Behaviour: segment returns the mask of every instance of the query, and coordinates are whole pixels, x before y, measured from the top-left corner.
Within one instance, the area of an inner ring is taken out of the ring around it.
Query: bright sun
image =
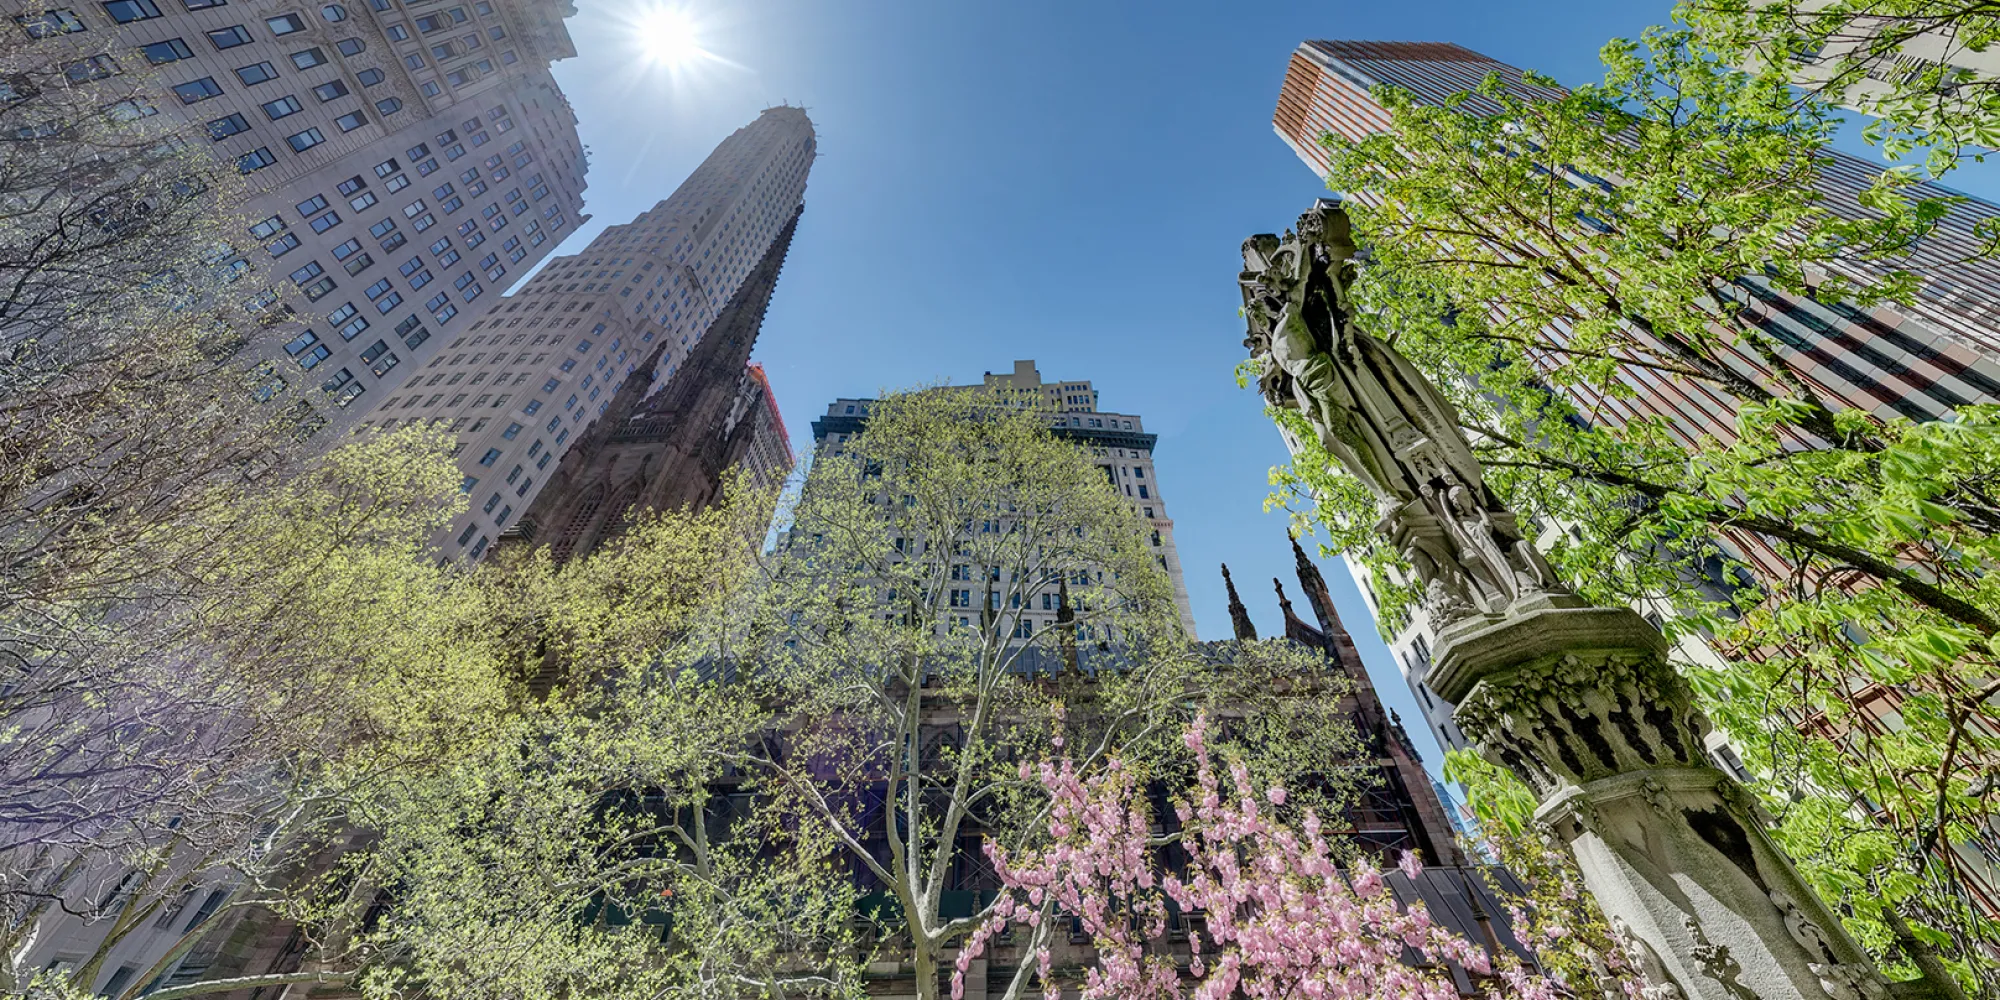
[[[701,46],[696,23],[684,10],[667,7],[661,7],[645,15],[636,26],[639,43],[651,60],[671,68],[683,67],[707,55]]]

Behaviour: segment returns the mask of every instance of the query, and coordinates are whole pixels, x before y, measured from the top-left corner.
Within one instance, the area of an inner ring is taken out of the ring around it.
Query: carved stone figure
[[[1615,914],[1608,918],[1612,934],[1646,985],[1640,988],[1640,997],[1644,1000],[1683,1000],[1685,994],[1674,981],[1657,954],[1631,927],[1623,917]]]
[[[1367,486],[1376,499],[1384,531],[1429,584],[1427,599],[1433,612],[1450,619],[1472,612],[1498,614],[1526,595],[1551,587],[1555,578],[1482,479],[1479,465],[1459,428],[1457,412],[1407,360],[1362,328],[1351,296],[1358,256],[1346,214],[1335,201],[1324,200],[1299,219],[1296,234],[1254,236],[1243,245],[1244,270],[1239,278],[1249,330],[1245,341],[1259,370],[1259,386],[1270,405],[1300,412],[1319,445]]]
[[[1406,359],[1370,333],[1352,292],[1361,261],[1339,203],[1323,200],[1299,219],[1296,234],[1254,236],[1243,245],[1242,293],[1251,355],[1267,403],[1299,415],[1287,427],[1360,479],[1376,499],[1379,532],[1404,556],[1423,585],[1436,637],[1426,685],[1455,706],[1454,719],[1485,755],[1526,781],[1541,801],[1536,816],[1570,853],[1623,947],[1649,983],[1640,994],[1650,1000],[1883,1000],[1888,989],[1859,946],[1772,841],[1755,800],[1707,758],[1708,725],[1659,630],[1628,608],[1591,608],[1563,587],[1490,488],[1449,404]],[[1896,985],[1898,996],[1964,1000],[1953,982]]]

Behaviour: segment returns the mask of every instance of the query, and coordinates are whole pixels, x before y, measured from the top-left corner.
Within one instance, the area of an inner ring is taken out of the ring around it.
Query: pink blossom
[[[1330,1000],[1456,1000],[1456,990],[1441,965],[1452,961],[1482,976],[1493,973],[1487,953],[1432,921],[1420,903],[1405,908],[1388,892],[1380,872],[1367,868],[1345,873],[1335,862],[1316,815],[1306,813],[1302,835],[1262,814],[1247,769],[1232,761],[1226,793],[1205,740],[1207,719],[1198,717],[1182,736],[1198,764],[1192,802],[1175,805],[1189,862],[1185,873],[1161,871],[1141,776],[1115,762],[1084,776],[1071,758],[1042,762],[1038,770],[1050,804],[1050,844],[1012,859],[993,844],[986,848],[1004,885],[1001,900],[960,951],[954,998],[973,957],[1013,918],[1042,929],[1044,913],[1053,913],[1059,928],[1076,919],[1097,949],[1097,966],[1086,971],[1080,995],[1085,1000],[1219,1000],[1240,995],[1255,1000],[1308,997]],[[1181,970],[1152,943],[1169,929],[1169,901],[1182,913],[1201,913],[1213,947],[1188,934],[1191,963]],[[1548,981],[1525,972],[1509,957],[1501,978],[1512,1000],[1551,1000],[1558,995]],[[1045,930],[1031,939],[1045,996],[1059,997]],[[1407,877],[1417,878],[1422,865],[1407,853],[1398,865]],[[1261,797],[1273,806],[1285,803],[1286,791],[1273,785]],[[1415,950],[1426,964],[1421,970],[1402,963],[1405,948]]]

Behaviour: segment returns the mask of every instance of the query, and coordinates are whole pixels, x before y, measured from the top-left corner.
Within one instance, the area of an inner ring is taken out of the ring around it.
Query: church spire
[[[1345,635],[1346,631],[1334,606],[1325,580],[1317,566],[1309,558],[1295,537],[1291,537],[1287,534],[1295,557],[1296,574],[1308,601],[1312,607],[1322,632],[1329,636]]]
[[[1229,601],[1229,610],[1235,637],[1239,640],[1254,640],[1258,637],[1255,628],[1248,615],[1247,610],[1241,601],[1234,586],[1226,563],[1221,566]]]
[[[1280,580],[1274,577],[1273,582],[1282,612],[1287,624],[1287,632],[1291,633],[1293,624],[1304,625],[1303,621],[1298,618],[1292,605],[1288,598]]]

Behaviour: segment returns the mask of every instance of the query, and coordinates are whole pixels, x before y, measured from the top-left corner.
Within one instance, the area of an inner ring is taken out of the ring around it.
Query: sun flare
[[[649,59],[670,68],[684,67],[708,56],[702,47],[697,24],[684,10],[670,7],[661,7],[645,15],[636,25],[636,38]]]

